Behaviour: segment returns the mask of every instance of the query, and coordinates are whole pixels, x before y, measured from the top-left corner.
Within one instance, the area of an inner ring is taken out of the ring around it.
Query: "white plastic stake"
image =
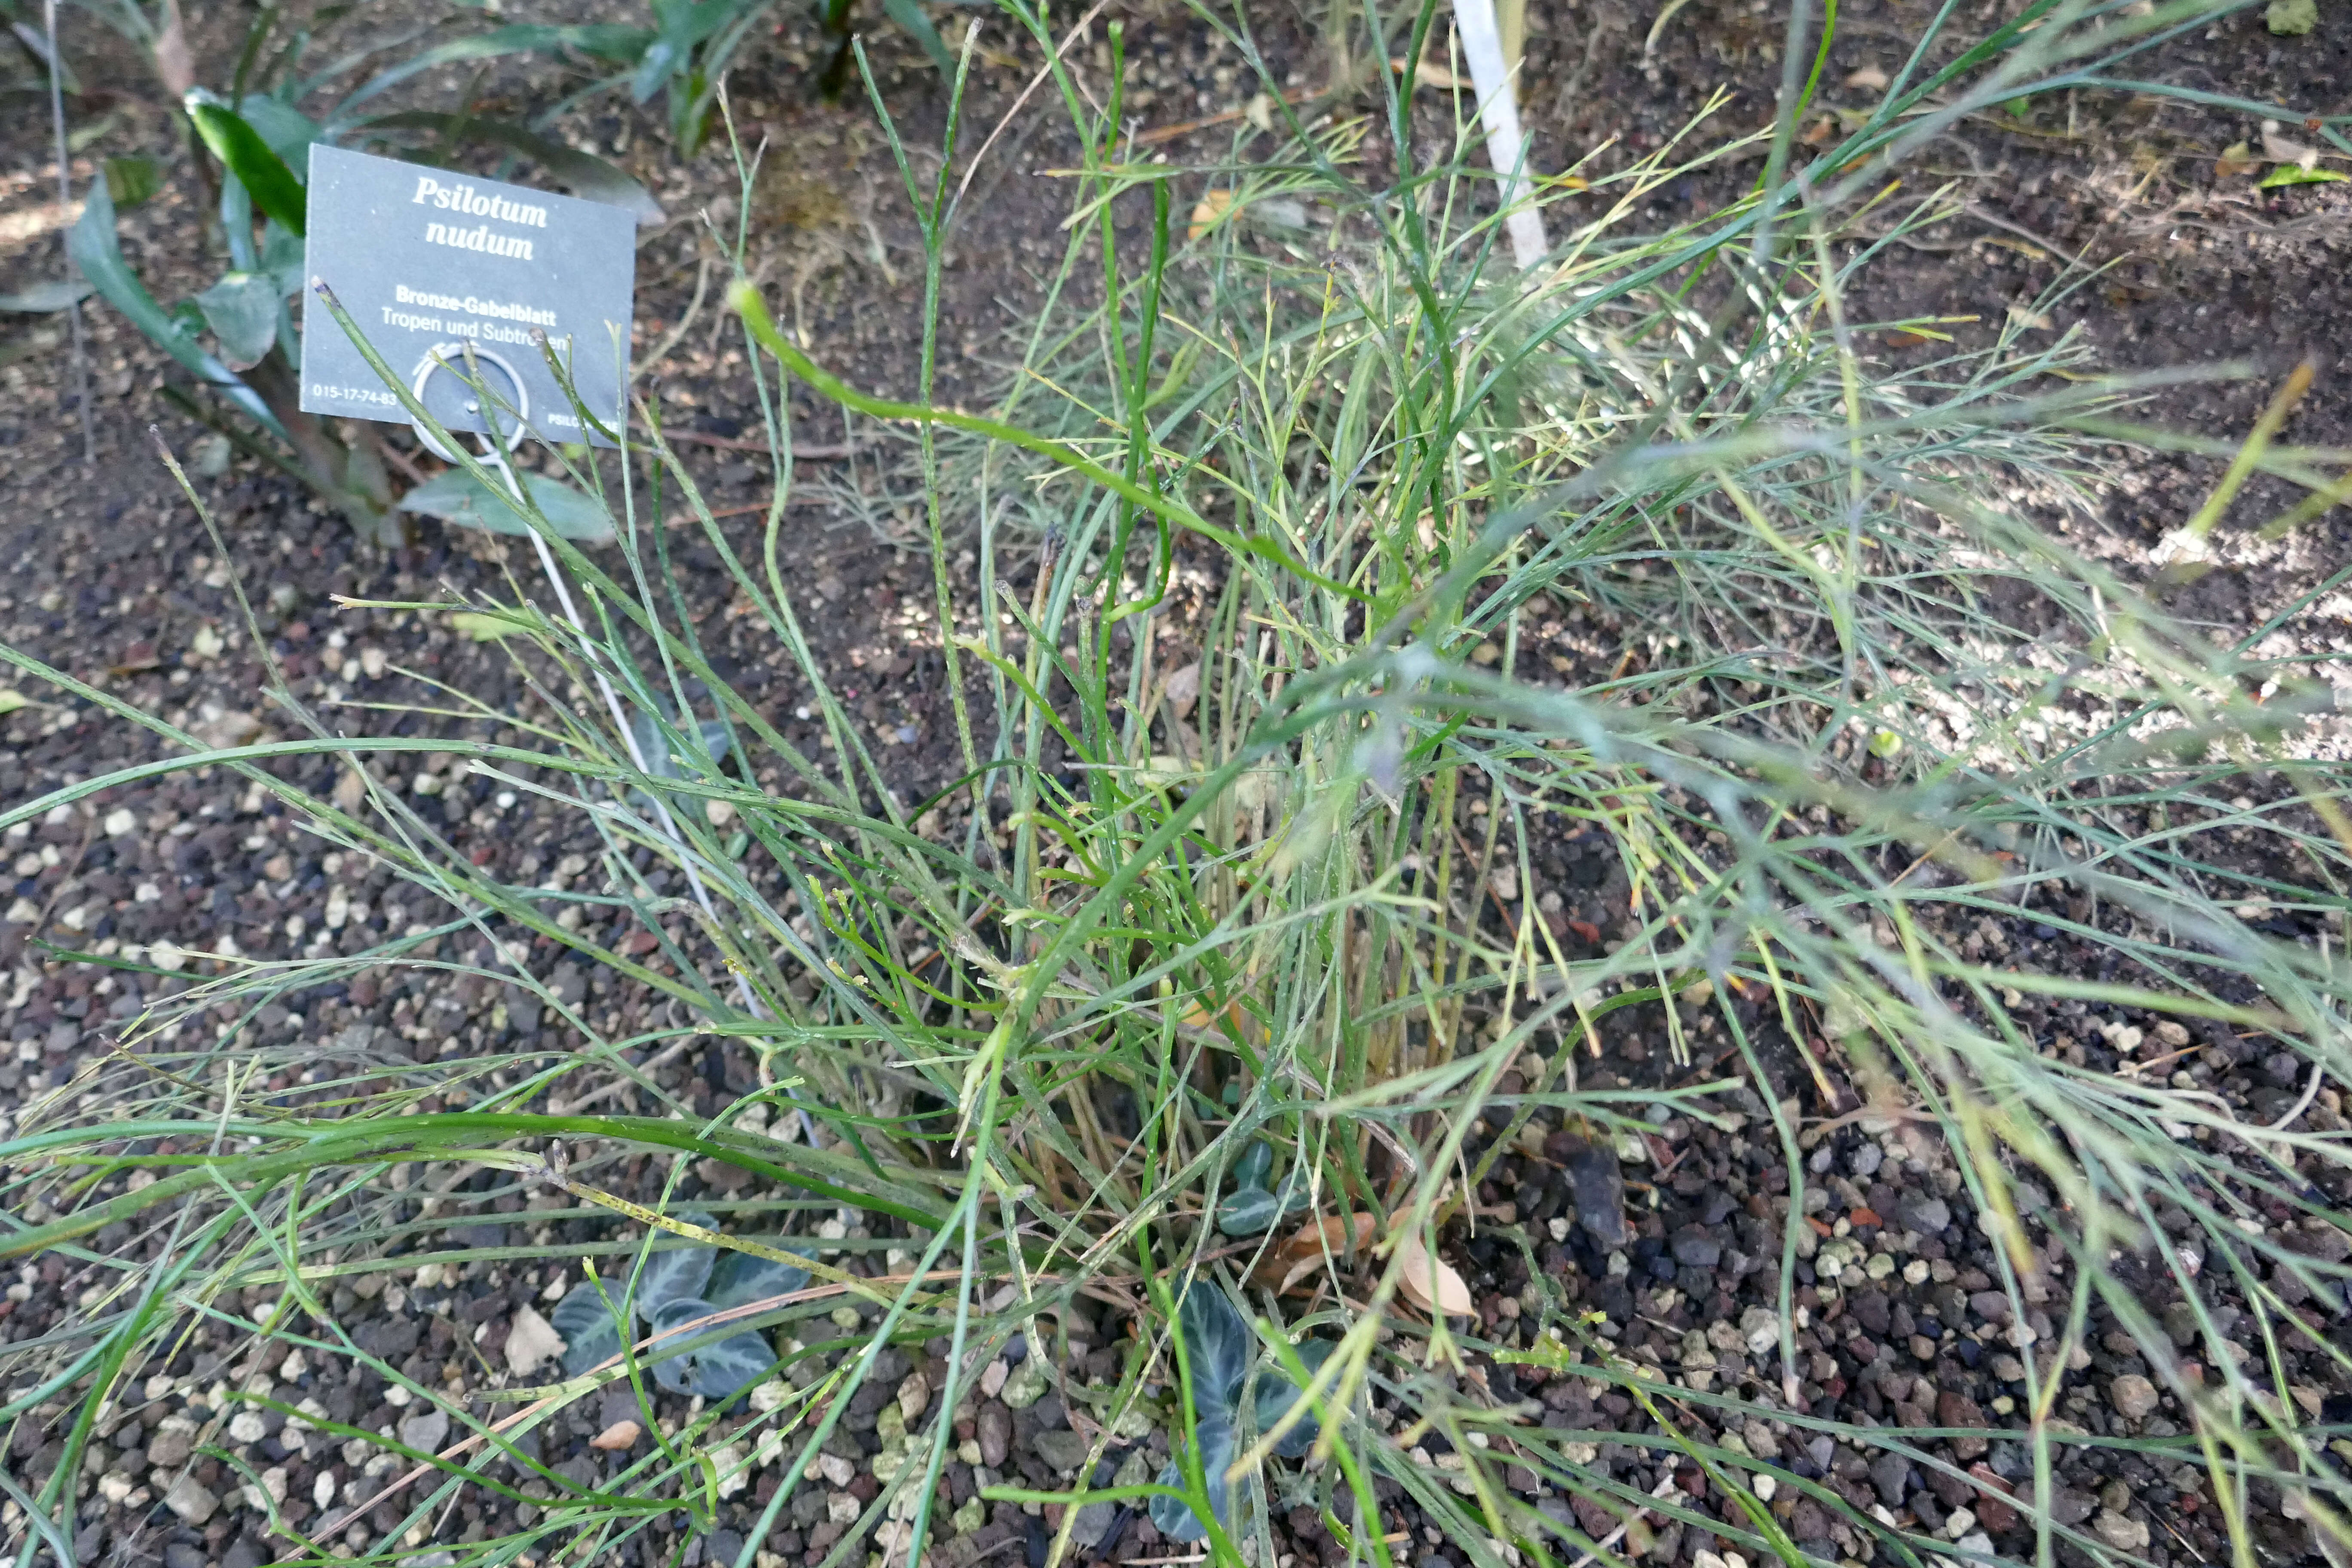
[[[1516,104],[1516,87],[1502,46],[1492,0],[1454,0],[1454,12],[1463,52],[1469,66],[1491,164],[1500,179],[1507,228],[1519,269],[1531,269],[1544,258],[1549,247],[1539,211],[1533,205],[1533,187],[1524,170],[1525,144]]]

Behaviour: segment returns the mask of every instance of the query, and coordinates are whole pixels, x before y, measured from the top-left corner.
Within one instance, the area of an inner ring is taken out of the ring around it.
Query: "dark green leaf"
[[[578,197],[630,209],[641,227],[664,221],[665,214],[646,187],[614,163],[541,136],[510,121],[417,110],[370,119],[360,131],[370,138],[383,131],[428,132],[438,138],[499,146],[532,160]]]
[[[84,277],[73,277],[68,279],[45,280],[20,290],[0,296],[0,311],[25,313],[47,313],[60,310],[92,292],[92,284]]]
[[[883,0],[886,15],[924,49],[941,74],[952,81],[956,73],[956,64],[919,0]]]
[[[455,39],[424,51],[369,79],[342,101],[342,113],[415,75],[445,64],[522,53],[556,53],[568,48],[617,63],[636,59],[653,36],[649,29],[606,24],[556,26],[527,24],[504,26],[481,35]]]
[[[1252,1186],[1241,1188],[1225,1195],[1217,1208],[1217,1227],[1227,1236],[1246,1236],[1261,1234],[1270,1228],[1281,1212],[1281,1205],[1274,1194],[1262,1187]]]
[[[1262,1367],[1256,1380],[1255,1421],[1260,1436],[1271,1430],[1303,1395],[1303,1384],[1291,1384],[1286,1368],[1270,1362]],[[1303,1458],[1313,1446],[1320,1429],[1317,1417],[1310,1412],[1275,1446],[1274,1452],[1284,1458]],[[1338,1348],[1333,1341],[1307,1341],[1295,1348],[1310,1379]]]
[[[89,187],[84,212],[68,236],[68,257],[95,289],[148,337],[207,384],[216,387],[244,413],[282,438],[285,430],[256,393],[217,359],[198,345],[193,333],[183,330],[154,300],[121,257],[116,232],[114,207],[101,180]]]
[[[271,224],[266,226],[257,260],[257,269],[268,274],[282,298],[299,291],[305,280],[306,247],[303,240]]]
[[[713,1269],[716,1249],[696,1243],[651,1253],[646,1258],[637,1281],[635,1300],[637,1311],[649,1319],[662,1307],[677,1300],[699,1300]],[[681,1213],[675,1217],[685,1223],[709,1229],[709,1217],[698,1213]]]
[[[760,1380],[776,1361],[761,1335],[745,1331],[677,1354],[659,1344],[651,1352],[656,1383],[670,1392],[714,1400],[729,1400]],[[682,1345],[719,1329],[716,1325],[701,1330],[687,1330],[685,1326],[719,1309],[705,1300],[690,1299],[669,1301],[652,1315],[651,1326],[656,1336],[684,1331],[677,1342]]]
[[[648,47],[631,77],[630,92],[634,102],[644,104],[665,84],[682,60],[682,53],[677,44],[666,38],[656,40]]]
[[[307,180],[308,147],[321,137],[320,125],[281,100],[257,93],[247,95],[236,104],[236,112],[249,124],[263,142],[292,168],[299,170]]]
[[[1264,1188],[1271,1170],[1273,1149],[1265,1141],[1254,1141],[1234,1166],[1234,1183],[1237,1188]]]
[[[715,1308],[730,1308],[805,1289],[810,1277],[805,1269],[779,1261],[728,1249],[715,1264],[704,1297]]]
[[[1201,1466],[1210,1505],[1220,1525],[1225,1521],[1229,1508],[1229,1494],[1224,1476],[1234,1457],[1232,1426],[1202,1416],[1198,1425]],[[1157,1494],[1150,1500],[1149,1513],[1153,1523],[1167,1538],[1191,1542],[1206,1540],[1209,1528],[1187,1501]],[[1181,1466],[1172,1460],[1158,1477],[1160,1485],[1181,1489],[1185,1485]]]
[[[163,167],[154,159],[142,156],[109,157],[103,164],[104,176],[110,195],[119,209],[139,205],[155,195],[163,183]]]
[[[1230,1423],[1249,1363],[1254,1339],[1246,1321],[1214,1281],[1195,1277],[1179,1309],[1177,1325],[1187,1355],[1200,1418],[1206,1422],[1214,1413]]]
[[[402,510],[440,519],[452,524],[510,535],[524,535],[532,531],[520,508],[504,490],[490,491],[464,468],[451,468],[407,492],[397,503]],[[554,533],[580,543],[606,543],[614,536],[611,520],[596,500],[554,479],[533,473],[520,475],[531,500]]]
[[[196,89],[190,92],[184,107],[206,145],[247,190],[257,208],[293,234],[305,232],[306,197],[301,184],[286,163],[241,116]]]
[[[1274,1193],[1284,1215],[1295,1214],[1310,1206],[1313,1201],[1312,1184],[1304,1171],[1294,1170],[1285,1177]]]
[[[282,293],[268,274],[232,271],[194,298],[216,340],[223,358],[233,368],[243,369],[257,363],[276,342]]]
[[[551,1314],[550,1323],[566,1342],[562,1366],[566,1378],[578,1376],[619,1353],[621,1340],[615,1315],[620,1306],[620,1281],[606,1281],[606,1296],[601,1297],[594,1287],[584,1283],[568,1291]]]
[[[690,1335],[656,1343],[648,1352],[657,1385],[669,1392],[683,1394],[691,1393],[692,1359],[672,1344],[681,1347]],[[683,1324],[706,1315],[710,1309],[697,1297],[670,1300],[651,1310],[648,1317],[653,1334],[657,1337],[670,1334]]]

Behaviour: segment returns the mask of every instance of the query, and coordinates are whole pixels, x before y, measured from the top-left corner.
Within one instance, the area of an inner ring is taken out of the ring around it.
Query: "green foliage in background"
[[[403,510],[500,531],[524,531],[509,504],[458,471],[396,498],[375,427],[361,423],[336,427],[299,409],[298,328],[291,302],[303,286],[307,150],[317,141],[412,156],[433,167],[471,146],[529,159],[582,196],[630,207],[644,223],[662,214],[642,185],[605,162],[490,116],[416,110],[360,113],[354,104],[384,79],[380,74],[323,121],[296,107],[321,85],[295,78],[310,36],[273,37],[283,15],[273,6],[254,22],[238,59],[235,100],[192,85],[180,100],[205,190],[215,191],[222,269],[207,286],[169,306],[158,300],[121,247],[117,214],[152,197],[163,174],[149,159],[110,159],[68,239],[68,255],[88,286],[176,360],[189,380],[167,386],[166,396],[247,451],[278,467],[343,513],[361,538],[383,545],[404,541]],[[583,495],[535,476],[530,481],[569,537],[588,542],[609,536],[610,522]],[[172,59],[177,13],[170,26],[143,35],[163,61]],[[349,73],[356,60],[330,67],[329,77]]]

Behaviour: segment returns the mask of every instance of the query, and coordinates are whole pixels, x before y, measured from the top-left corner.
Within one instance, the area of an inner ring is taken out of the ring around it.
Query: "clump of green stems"
[[[309,736],[204,752],[159,721],[18,654],[18,667],[150,727],[185,752],[0,813],[1,826],[174,767],[227,769],[450,906],[439,926],[359,956],[230,963],[157,1005],[134,1030],[136,1048],[28,1111],[0,1159],[58,1217],[16,1230],[5,1248],[55,1248],[100,1281],[70,1328],[13,1348],[11,1415],[69,1402],[79,1473],[99,1415],[193,1322],[283,1342],[417,1387],[353,1341],[331,1282],[437,1262],[520,1268],[544,1248],[453,1248],[404,1194],[471,1170],[480,1200],[551,1184],[640,1231],[562,1249],[581,1259],[678,1243],[743,1245],[615,1193],[613,1173],[645,1152],[751,1172],[774,1195],[698,1205],[725,1227],[848,1207],[905,1267],[877,1281],[780,1253],[820,1282],[691,1332],[775,1332],[784,1371],[815,1371],[745,1426],[703,1410],[602,1491],[519,1459],[553,1489],[534,1524],[462,1548],[469,1567],[630,1542],[663,1511],[718,1519],[716,1479],[760,1462],[783,1471],[744,1537],[744,1568],[887,1344],[944,1338],[949,1382],[842,1559],[916,1561],[939,1529],[951,1413],[1019,1331],[1045,1347],[1083,1296],[1124,1303],[1138,1327],[1116,1384],[1057,1389],[1105,1426],[1141,1409],[1175,1436],[1183,1485],[1077,1489],[1058,1500],[1181,1497],[1219,1564],[1272,1561],[1272,1512],[1304,1503],[1360,1561],[1391,1565],[1372,1483],[1385,1477],[1486,1568],[1507,1542],[1535,1562],[1605,1549],[1511,1490],[1508,1459],[1559,1489],[1798,1555],[1754,1498],[1758,1460],[1696,1425],[1756,1417],[1937,1467],[1934,1435],[1862,1427],[1792,1407],[1780,1390],[1676,1391],[1624,1354],[1531,1268],[1537,1300],[1508,1353],[1573,1365],[1636,1398],[1618,1432],[1573,1435],[1694,1459],[1738,1499],[1747,1524],[1693,1514],[1576,1463],[1548,1431],[1448,1373],[1485,1336],[1404,1309],[1402,1237],[1435,1247],[1492,1160],[1532,1123],[1610,1126],[1661,1097],[1578,1088],[1575,1058],[1611,1014],[1648,1007],[1678,1062],[1709,1016],[1727,1065],[1667,1098],[1696,1119],[1764,1080],[1735,991],[1935,1130],[1961,1156],[2002,1288],[2053,1270],[2063,1353],[2096,1306],[2177,1368],[2165,1325],[2105,1266],[2177,1208],[2201,1226],[2206,1276],[2229,1278],[2266,1336],[2294,1331],[2267,1273],[2340,1289],[2347,1270],[2286,1250],[2232,1216],[2252,1200],[2317,1215],[2342,1145],[2289,1122],[2252,1128],[2210,1098],[2071,1067],[2016,1015],[2026,992],[2221,1021],[2339,1072],[2348,980],[2341,958],[2252,931],[2229,912],[2255,895],[2342,928],[2347,884],[2342,779],[2298,762],[2295,723],[2317,700],[2295,672],[2215,645],[2005,503],[2019,485],[2081,486],[2137,383],[2034,381],[2082,362],[2014,341],[1902,370],[1865,359],[1843,301],[1888,229],[1930,221],[1934,200],[1894,217],[1864,200],[1908,150],[1974,108],[2112,76],[2137,43],[2210,14],[2040,6],[1965,51],[1937,30],[1846,139],[1796,171],[1792,108],[1771,132],[1765,176],[1748,197],[1664,233],[1636,227],[1646,192],[1727,151],[1677,145],[1591,181],[1555,259],[1521,278],[1503,269],[1476,144],[1460,133],[1382,180],[1358,156],[1371,132],[1419,150],[1408,79],[1370,123],[1293,121],[1209,175],[1235,191],[1229,221],[1184,244],[1172,214],[1202,178],[1134,161],[1120,142],[1119,31],[1106,94],[1090,100],[1039,15],[1006,13],[1054,64],[1055,85],[1084,145],[1076,222],[1024,376],[990,416],[932,405],[941,253],[954,222],[957,114],[929,183],[905,174],[926,244],[924,374],[907,403],[874,397],[777,331],[748,278],[730,298],[751,360],[778,486],[755,549],[713,516],[644,408],[656,478],[605,498],[622,520],[618,567],[544,532],[593,632],[530,599],[467,607],[500,616],[541,705],[528,716],[469,710],[467,735],[347,736],[278,691]],[[790,378],[875,419],[911,425],[936,574],[937,634],[955,708],[957,776],[940,795],[901,800],[811,647],[785,563]],[[587,1042],[488,1054],[313,1087],[341,1094],[340,1115],[269,1110],[254,1084],[289,1064],[201,1021],[381,963],[524,986]],[[2273,1362],[2229,1355],[2192,1269],[2155,1247],[2210,1341],[2205,1383],[2167,1373],[2193,1431],[2158,1444],[2211,1477],[2242,1542],[2246,1484],[2347,1509]],[[1264,1363],[1305,1384],[1326,1464],[1297,1471],[1265,1463],[1280,1433],[1240,1435],[1234,1501],[1221,1518],[1195,1446],[1200,1374],[1171,1338],[1188,1290],[1232,1290]],[[431,750],[592,826],[604,872],[565,894],[506,881],[447,850],[394,786],[409,753]],[[1359,1285],[1305,1310],[1251,1285],[1206,1218],[1259,1143],[1302,1174],[1316,1213],[1375,1215],[1370,1246],[1331,1242]],[[684,507],[810,693],[826,743],[798,748],[712,668],[656,519]],[[1631,919],[1613,950],[1570,959],[1545,927],[1530,846],[1565,824],[1598,831],[1629,874]],[[1514,678],[1538,597],[1638,627],[1629,658],[1580,690]],[[1957,949],[1979,915],[2031,908],[2115,959],[2112,974],[1989,970]],[[690,1116],[626,1053],[714,1034],[756,1057],[761,1084],[712,1116]],[[616,1038],[547,985],[541,938],[670,1005],[635,1037]],[[452,1449],[361,1560],[388,1563],[465,1488],[503,1485]],[[2020,1438],[2042,1559],[2094,1548],[2051,1513],[2053,1461],[2072,1437],[2037,1418]],[[487,1449],[511,1456],[519,1426],[618,1378],[645,1386],[641,1343],[507,1424],[451,1410]],[[1370,1421],[1371,1398],[1447,1438],[1467,1493],[1419,1466]],[[1423,59],[1435,10],[1366,14],[1372,58]],[[2312,868],[2309,886],[2242,869],[2223,834],[2259,835]],[[1858,1537],[1900,1557],[1920,1541],[1777,1471]],[[1804,1185],[1799,1127],[1769,1094],[1759,1131]],[[56,1480],[28,1500],[31,1529],[69,1535],[73,1500]],[[650,1115],[532,1109],[625,1085]],[[2277,768],[2295,796],[2236,807],[2232,780]],[[357,811],[320,778],[326,763],[373,766]],[[1999,606],[2021,588],[2055,628],[2032,642]],[[1785,1325],[1802,1206],[1791,1205],[1778,1274]],[[2040,1354],[2026,1408],[2048,1417],[2061,1386]],[[561,700],[603,672],[625,713]],[[2314,454],[2271,451],[2269,470],[2324,483]],[[267,1321],[239,1316],[233,1288],[278,1292]],[[1291,1337],[1337,1342],[1310,1378]],[[1062,305],[1083,268],[1101,282],[1092,309]],[[1814,58],[1807,15],[1794,19],[1789,58]],[[98,1253],[103,1225],[131,1226],[131,1244]]]

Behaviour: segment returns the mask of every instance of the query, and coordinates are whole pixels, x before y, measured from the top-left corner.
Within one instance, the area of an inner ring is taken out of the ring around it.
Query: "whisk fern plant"
[[[46,1487],[19,1500],[29,1530],[57,1536],[94,1425],[184,1335],[289,1346],[449,1415],[452,1441],[431,1452],[304,1415],[337,1439],[373,1445],[409,1479],[276,1528],[299,1555],[392,1562],[431,1541],[470,1567],[677,1548],[669,1515],[735,1535],[751,1568],[884,1354],[922,1347],[920,1396],[874,1458],[877,1485],[830,1558],[896,1563],[972,1530],[950,1466],[1017,1334],[1027,1355],[1010,1375],[1052,1389],[1090,1441],[1072,1486],[999,1487],[978,1500],[1066,1504],[1051,1552],[1094,1501],[1129,1506],[1223,1563],[1274,1562],[1276,1519],[1305,1507],[1349,1562],[1393,1563],[1398,1527],[1436,1529],[1478,1568],[1629,1552],[1657,1528],[1796,1561],[1783,1489],[1832,1516],[1853,1550],[1910,1560],[1949,1548],[1778,1463],[1739,1434],[1779,1424],[1959,1475],[1932,1431],[1859,1426],[1802,1392],[1797,1264],[1818,1255],[1802,1194],[1826,1124],[1865,1120],[1878,1136],[1958,1155],[1960,1189],[1998,1244],[1999,1290],[2048,1303],[2055,1342],[2030,1354],[2006,1440],[2032,1463],[2004,1505],[2029,1521],[2032,1552],[2107,1550],[2052,1509],[2053,1454],[2084,1438],[2053,1415],[2095,1310],[2130,1332],[2196,1421],[2178,1462],[2291,1489],[2310,1519],[2347,1505],[2321,1438],[2233,1357],[2181,1254],[2150,1246],[2186,1215],[2209,1270],[2281,1313],[2285,1279],[2340,1290],[2346,1271],[2240,1223],[2250,1203],[2323,1218],[2342,1145],[2303,1117],[2255,1126],[2213,1097],[2054,1051],[2029,1015],[2042,998],[2225,1026],[2319,1073],[2342,1066],[2347,976],[2338,945],[2252,930],[2231,911],[2255,891],[2339,932],[2346,867],[2341,777],[2302,763],[2315,695],[2284,677],[2257,704],[2252,649],[2192,636],[2097,560],[2075,554],[2015,499],[2081,494],[2134,386],[2013,338],[1906,366],[1873,362],[1846,317],[1861,191],[1958,104],[2097,83],[2134,41],[2186,23],[2046,5],[1967,49],[1938,29],[1881,105],[1810,171],[1782,161],[1730,208],[1666,234],[1643,234],[1633,197],[1714,154],[1677,146],[1591,180],[1546,264],[1501,271],[1467,105],[1438,142],[1392,95],[1370,120],[1297,122],[1199,173],[1124,150],[1117,99],[1088,99],[1043,16],[1009,5],[1074,117],[1073,227],[1022,376],[987,416],[877,399],[772,322],[748,277],[734,285],[779,488],[749,535],[729,531],[661,433],[604,498],[617,563],[541,530],[578,619],[520,600],[446,606],[497,617],[533,705],[489,713],[446,692],[446,734],[346,734],[278,689],[305,738],[217,752],[19,654],[15,662],[179,749],[167,759],[0,812],[0,822],[72,805],[173,767],[223,767],[449,907],[369,952],[211,960],[0,1147],[22,1219],[0,1251],[50,1251],[93,1276],[72,1331],[10,1349],[9,1413],[78,1411]],[[803,621],[782,521],[793,481],[783,382],[910,427],[939,554],[937,643],[960,681],[958,757],[919,799],[842,699]],[[1776,1280],[1760,1317],[1718,1326],[1753,1360],[1670,1384],[1638,1324],[1593,1306],[1572,1259],[1496,1236],[1496,1170],[1557,1168],[1600,1262],[1627,1237],[1617,1154],[1666,1121],[1727,1138],[1744,1125],[1769,1156]],[[478,1268],[560,1300],[595,1271],[614,1346],[553,1384],[468,1373],[454,1390],[369,1348],[358,1281]],[[576,1040],[409,1061],[331,1061],[280,1104],[294,1051],[240,1033],[265,1003],[383,965],[535,997]],[[569,822],[595,849],[566,887],[478,864],[423,821],[387,772],[424,749]],[[673,587],[672,539],[654,520],[679,506],[772,640],[824,740],[799,746],[735,687]],[[654,1274],[678,1247],[717,1246],[805,1270],[758,1296],[632,1310],[599,1259]],[[544,1463],[522,1436],[626,1384],[657,1437],[593,1481]],[[1988,964],[1985,916],[2034,915],[2103,956],[2053,975]],[[2111,1259],[2187,1273],[2194,1337],[2214,1345],[2201,1384]],[[1624,1392],[1629,1415],[1587,1430],[1536,1421],[1523,1395],[1539,1376]],[[709,1106],[692,1108],[659,1070],[691,1041],[744,1053],[750,1072]],[[458,1201],[528,1203],[531,1246],[458,1246],[444,1228]],[[515,1524],[458,1539],[447,1511],[509,1472],[543,1492]],[[1594,1444],[1689,1462],[1727,1501],[1634,1484],[1592,1459]],[[1593,1061],[1630,1037],[1674,1064],[1664,1087],[1593,1078]],[[2292,879],[2213,848],[2217,831],[2269,836],[2307,869]],[[950,193],[915,189],[935,312]],[[2229,806],[2237,773],[2276,766],[2299,799]],[[551,958],[593,969],[635,1016],[554,982]],[[1172,217],[1196,184],[1228,194],[1197,238]],[[360,783],[306,789],[288,773],[327,756]],[[1562,843],[1607,870],[1589,888],[1562,879]],[[2011,607],[2030,595],[2046,618],[2027,637]]]

